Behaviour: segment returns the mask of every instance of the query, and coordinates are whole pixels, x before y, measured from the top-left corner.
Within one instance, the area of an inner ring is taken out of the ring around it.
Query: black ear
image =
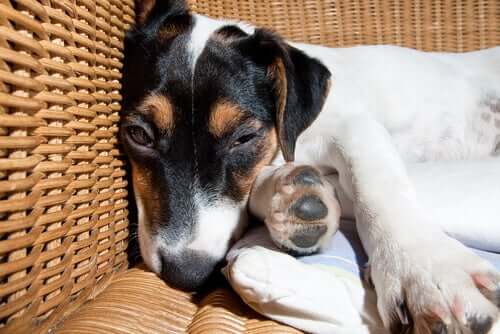
[[[125,112],[131,107],[148,91],[155,87],[159,79],[153,69],[159,56],[172,38],[188,30],[192,24],[192,18],[185,0],[136,0],[135,6],[136,12],[136,24],[126,33],[124,44],[124,51],[122,87],[123,105]]]
[[[136,26],[140,27],[141,26],[150,25],[156,22],[160,22],[164,20],[166,16],[176,16],[188,12],[188,6],[185,0],[135,0]]]
[[[298,49],[288,44],[275,34],[264,29],[257,29],[255,33],[240,43],[240,48],[244,54],[249,55],[256,63],[267,66],[268,76],[272,80],[275,99],[276,124],[280,146],[284,157],[286,161],[293,161],[296,142],[300,134],[316,119],[322,108],[329,88],[331,73],[321,62],[307,55]]]

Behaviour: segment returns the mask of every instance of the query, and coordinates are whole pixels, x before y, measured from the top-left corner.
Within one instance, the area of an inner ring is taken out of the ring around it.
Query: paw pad
[[[305,195],[297,200],[290,208],[291,212],[297,217],[305,221],[311,221],[318,220],[322,219],[326,217],[328,213],[328,209],[321,199],[315,195]]]
[[[321,177],[316,170],[310,167],[305,167],[296,174],[292,182],[296,185],[318,185],[316,184],[322,185]]]
[[[328,241],[330,236],[337,230],[340,213],[340,207],[335,197],[333,189],[317,169],[309,166],[296,166],[286,165],[275,174],[278,178],[275,184],[275,193],[271,201],[270,213],[265,220],[272,238],[276,245],[290,254],[297,256],[315,253]]]
[[[314,246],[318,242],[319,238],[325,234],[328,228],[324,225],[307,225],[301,229],[299,229],[290,237],[290,241],[298,247],[303,248],[308,248]]]

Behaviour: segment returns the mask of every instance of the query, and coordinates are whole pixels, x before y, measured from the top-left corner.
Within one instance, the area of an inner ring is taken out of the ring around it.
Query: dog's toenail
[[[499,308],[500,308],[500,288],[494,289],[490,289],[483,286],[484,287],[479,286],[479,289],[482,294],[495,305]]]
[[[303,229],[296,232],[290,239],[297,247],[308,248],[314,246],[317,242],[320,237],[327,231],[327,227],[324,225],[314,225],[312,226],[304,227]]]
[[[473,334],[484,334],[488,333],[491,328],[493,324],[493,319],[490,317],[472,317],[468,319],[468,321],[469,327]]]
[[[399,307],[396,308],[396,312],[401,322],[401,324],[406,325],[410,324],[409,323],[408,310],[405,303],[403,302],[401,303],[400,303]]]
[[[299,172],[294,178],[294,184],[307,185],[323,184],[322,183],[321,178],[317,171],[315,169],[308,167]]]
[[[483,274],[473,274],[472,277],[474,281],[478,286],[483,287],[490,290],[495,290],[496,288],[496,286],[492,280],[487,276]]]
[[[328,214],[328,210],[326,206],[318,196],[312,195],[306,195],[295,202],[291,208],[294,215],[303,220],[308,221],[318,220],[324,218]]]
[[[439,322],[432,325],[431,332],[433,334],[447,334],[447,329],[445,324],[441,322]]]

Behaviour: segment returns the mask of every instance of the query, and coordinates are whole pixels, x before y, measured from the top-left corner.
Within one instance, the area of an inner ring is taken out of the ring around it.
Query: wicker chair
[[[245,306],[226,286],[200,297],[173,290],[152,274],[140,267],[129,268],[126,253],[129,235],[125,168],[116,137],[120,106],[120,75],[124,31],[134,22],[133,0],[0,0],[0,333],[33,333],[50,331],[60,333],[299,333],[293,329],[262,318]],[[217,17],[236,18],[273,28],[292,40],[335,46],[347,46],[359,44],[397,44],[421,49],[460,52],[500,45],[500,0],[434,1],[365,0],[342,1],[324,0],[192,0],[191,5],[194,11]]]

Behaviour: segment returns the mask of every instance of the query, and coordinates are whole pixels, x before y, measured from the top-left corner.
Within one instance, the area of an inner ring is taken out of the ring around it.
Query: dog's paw
[[[265,221],[274,242],[282,249],[295,255],[310,254],[317,251],[337,231],[340,217],[340,208],[332,187],[321,175],[319,171],[309,166],[302,166],[286,165],[278,170],[274,194],[272,200],[270,213]]]
[[[445,237],[442,243],[422,244],[417,248],[408,248],[404,251],[393,249],[376,253],[371,262],[371,276],[377,292],[378,308],[385,325],[394,333],[435,334],[489,334],[494,324],[499,318],[500,296],[500,274],[486,261],[482,259],[457,241]]]

